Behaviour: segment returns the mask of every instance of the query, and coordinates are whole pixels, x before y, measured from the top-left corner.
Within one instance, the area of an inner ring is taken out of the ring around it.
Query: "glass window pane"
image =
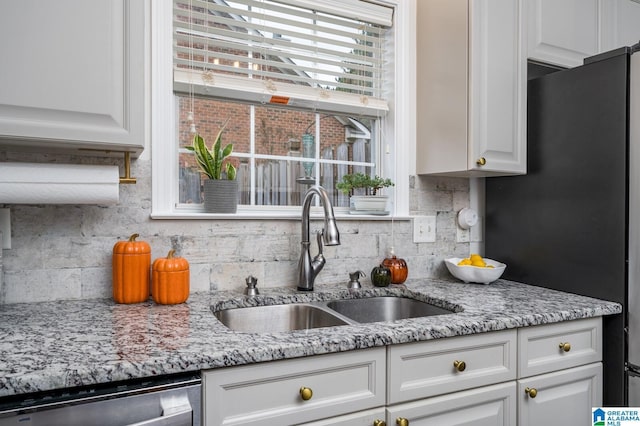
[[[247,104],[217,100],[213,98],[205,98],[182,96],[177,96],[178,101],[179,135],[180,147],[191,145],[195,133],[200,134],[210,147],[222,125],[229,119],[222,136],[223,146],[229,143],[233,143],[233,153],[250,153],[251,111],[251,106]]]
[[[334,207],[349,207],[348,196],[335,190],[335,185],[344,174],[360,172],[375,175],[377,122],[374,118],[358,118],[335,114],[326,114],[260,105],[255,105],[216,99],[192,98],[178,97],[179,130],[179,199],[181,204],[202,204],[202,183],[207,177],[200,172],[193,154],[184,148],[191,145],[195,133],[200,134],[211,148],[219,129],[229,119],[222,135],[222,146],[233,143],[233,155],[227,159],[237,168],[237,178],[239,182],[239,205],[250,206],[298,206],[301,202],[301,196],[311,184],[319,183],[332,195]]]
[[[301,145],[302,135],[308,131],[315,131],[314,126],[317,113],[298,110],[261,106],[256,106],[256,153],[267,155],[279,155],[300,157],[301,151]],[[315,151],[309,153],[308,157],[315,158]]]
[[[221,138],[222,148],[231,142],[233,146],[233,156],[226,159],[237,168],[242,160],[246,162],[246,158],[239,158],[236,154],[243,154],[248,155],[250,151],[251,107],[245,104],[224,102],[219,100],[194,97],[178,96],[178,110],[179,172],[179,204],[202,204],[202,182],[207,178],[199,169],[193,154],[184,148],[192,145],[193,137],[197,134],[204,138],[207,145],[211,150],[218,132],[229,118]]]

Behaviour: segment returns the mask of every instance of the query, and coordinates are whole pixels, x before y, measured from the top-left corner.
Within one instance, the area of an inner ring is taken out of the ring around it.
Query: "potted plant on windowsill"
[[[350,196],[350,212],[356,214],[389,214],[386,210],[388,196],[379,194],[379,191],[384,188],[394,186],[394,184],[389,178],[382,178],[376,175],[372,176],[362,173],[344,175],[340,181],[336,184],[336,188],[343,193]]]
[[[191,146],[185,147],[189,150],[194,152],[197,162],[200,168],[208,178],[204,182],[204,208],[206,212],[213,213],[236,213],[237,209],[238,191],[238,184],[236,178],[236,169],[234,165],[229,162],[225,163],[225,159],[232,153],[233,148],[233,144],[228,144],[222,148],[222,134],[229,120],[228,118],[219,131],[214,142],[210,150],[207,146],[203,137],[198,134],[195,135]]]

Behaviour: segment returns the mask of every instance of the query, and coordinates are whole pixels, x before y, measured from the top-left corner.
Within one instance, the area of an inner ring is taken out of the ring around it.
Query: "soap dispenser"
[[[361,285],[358,278],[365,277],[366,275],[363,271],[359,270],[349,274],[350,280],[348,284],[348,288],[351,289],[360,289]]]
[[[250,296],[255,296],[259,294],[259,292],[257,288],[257,280],[258,279],[251,275],[246,278],[246,286],[247,286],[244,291],[244,294]]]

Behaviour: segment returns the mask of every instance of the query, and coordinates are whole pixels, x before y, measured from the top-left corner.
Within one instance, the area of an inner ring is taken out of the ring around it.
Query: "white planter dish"
[[[359,212],[373,212],[371,211],[382,212],[387,211],[387,206],[388,196],[384,195],[369,195],[359,196],[355,195],[350,197],[350,209]],[[364,214],[372,214],[370,213],[361,213]]]

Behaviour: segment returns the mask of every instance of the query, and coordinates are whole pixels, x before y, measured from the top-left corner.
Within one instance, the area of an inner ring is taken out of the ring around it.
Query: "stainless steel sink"
[[[344,325],[350,324],[324,308],[304,303],[296,303],[294,304],[276,305],[236,308],[217,311],[213,313],[225,326],[234,331],[257,333],[274,332],[281,332]]]
[[[438,315],[449,314],[455,312],[431,304],[413,299],[402,297],[396,297],[380,296],[371,298],[357,299],[348,299],[331,301],[326,305],[331,309],[357,322],[362,323],[399,320],[404,319]]]
[[[410,298],[393,296],[378,296],[369,298],[353,299],[344,299],[325,302],[316,302],[234,308],[214,311],[214,315],[227,327],[234,331],[256,333],[283,332],[344,325],[398,320],[445,314],[455,313],[455,311],[446,309],[424,302]]]

